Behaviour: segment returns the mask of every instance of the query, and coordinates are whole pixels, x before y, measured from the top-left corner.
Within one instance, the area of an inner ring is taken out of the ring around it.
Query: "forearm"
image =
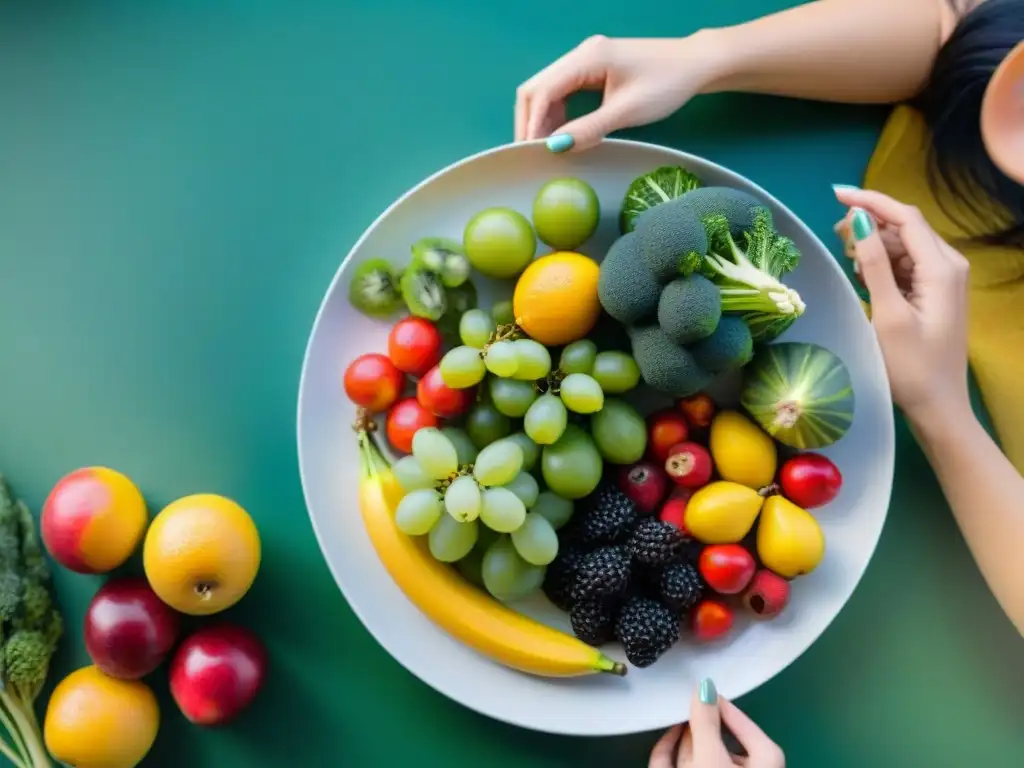
[[[950,28],[953,14],[947,0],[819,0],[736,26],[701,31],[712,65],[713,75],[703,92],[741,91],[845,103],[893,103],[910,98],[920,91],[927,79],[935,57]]]
[[[1021,568],[1020,554],[1024,546],[1024,479],[989,436],[965,403],[958,411],[911,416],[912,427],[939,480],[961,532],[990,589],[1013,624],[1024,635],[1024,572]]]

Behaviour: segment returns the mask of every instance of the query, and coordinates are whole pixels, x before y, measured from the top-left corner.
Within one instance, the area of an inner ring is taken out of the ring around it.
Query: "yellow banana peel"
[[[626,674],[626,666],[577,639],[515,612],[466,581],[451,567],[434,559],[421,539],[404,535],[394,523],[394,511],[403,492],[387,461],[365,429],[358,429],[362,472],[359,484],[359,504],[365,526],[380,561],[407,598],[432,621],[455,638],[487,657],[506,666],[526,673],[548,677],[574,677],[603,672],[621,676]]]

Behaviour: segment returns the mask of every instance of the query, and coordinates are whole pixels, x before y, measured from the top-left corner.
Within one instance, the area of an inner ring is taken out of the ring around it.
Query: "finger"
[[[691,731],[688,724],[684,726],[683,733],[679,745],[677,759],[677,768],[683,768],[686,766],[692,766],[693,756],[693,739]]]
[[[720,699],[719,706],[722,721],[732,732],[736,738],[746,751],[751,759],[768,749],[777,750],[777,746],[763,731],[756,723],[731,702],[725,699]]]
[[[721,718],[719,710],[719,698],[714,683],[710,678],[705,678],[694,690],[691,707],[690,728],[693,740],[693,761],[696,766],[713,765],[712,761],[717,759],[726,752],[721,736]]]
[[[556,135],[567,135],[572,137],[574,149],[585,149],[595,146],[606,136],[616,130],[630,126],[630,109],[623,99],[613,99],[604,103],[596,110],[570,122],[555,130]]]
[[[526,129],[529,104],[529,96],[524,92],[517,88],[517,91],[514,112],[514,141],[524,141],[526,137]]]
[[[679,744],[683,728],[683,725],[676,725],[664,733],[652,750],[649,762],[649,768],[674,768],[676,751]]]
[[[859,273],[869,293],[876,312],[881,309],[900,306],[905,303],[897,282],[889,255],[878,233],[877,228],[866,212],[859,210],[855,214],[852,225],[852,229],[856,238],[855,262],[859,268]]]
[[[526,119],[525,134],[526,139],[535,139],[546,135],[546,128],[550,128],[550,116],[553,110],[564,108],[564,100],[574,92],[586,89],[597,89],[603,86],[606,70],[605,62],[601,56],[601,47],[589,39],[557,60],[523,84],[522,89],[528,96],[529,106]]]

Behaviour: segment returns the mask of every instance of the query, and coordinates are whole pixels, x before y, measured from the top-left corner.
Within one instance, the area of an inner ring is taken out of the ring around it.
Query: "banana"
[[[434,559],[422,540],[405,535],[395,526],[393,512],[403,493],[386,460],[365,431],[359,431],[362,474],[359,485],[359,504],[364,524],[376,552],[385,568],[409,600],[436,624],[457,639],[485,656],[506,666],[526,673],[547,677],[573,677],[602,672],[621,676],[626,674],[626,666],[607,657],[596,649],[574,638],[513,611],[464,580],[451,567]]]

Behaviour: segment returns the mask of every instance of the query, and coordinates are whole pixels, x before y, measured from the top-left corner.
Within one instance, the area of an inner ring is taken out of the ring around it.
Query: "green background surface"
[[[644,765],[656,735],[585,740],[530,733],[485,719],[428,689],[381,650],[348,608],[322,561],[303,503],[293,437],[297,387],[305,341],[323,292],[350,245],[379,212],[411,185],[454,160],[511,139],[514,87],[588,34],[677,36],[705,26],[739,21],[788,4],[753,0],[683,3],[673,0],[483,3],[469,1],[256,2],[7,3],[0,29],[0,468],[36,510],[58,477],[77,466],[105,463],[138,482],[154,510],[181,495],[208,490],[234,497],[249,509],[264,535],[264,563],[254,589],[230,615],[258,630],[272,651],[272,670],[258,703],[229,728],[211,732],[188,727],[169,701],[161,672],[152,680],[166,704],[158,743],[145,765],[398,765],[495,766]],[[926,463],[901,423],[892,510],[877,555],[852,600],[819,642],[786,672],[739,702],[786,750],[792,767],[1024,765],[1024,646],[990,596],[970,559]],[[747,175],[780,197],[839,253],[830,228],[841,214],[828,185],[858,182],[886,111],[730,96],[702,98],[665,124],[626,134],[698,153]],[[86,662],[79,624],[99,579],[59,572],[55,583],[70,626],[53,679]]]

